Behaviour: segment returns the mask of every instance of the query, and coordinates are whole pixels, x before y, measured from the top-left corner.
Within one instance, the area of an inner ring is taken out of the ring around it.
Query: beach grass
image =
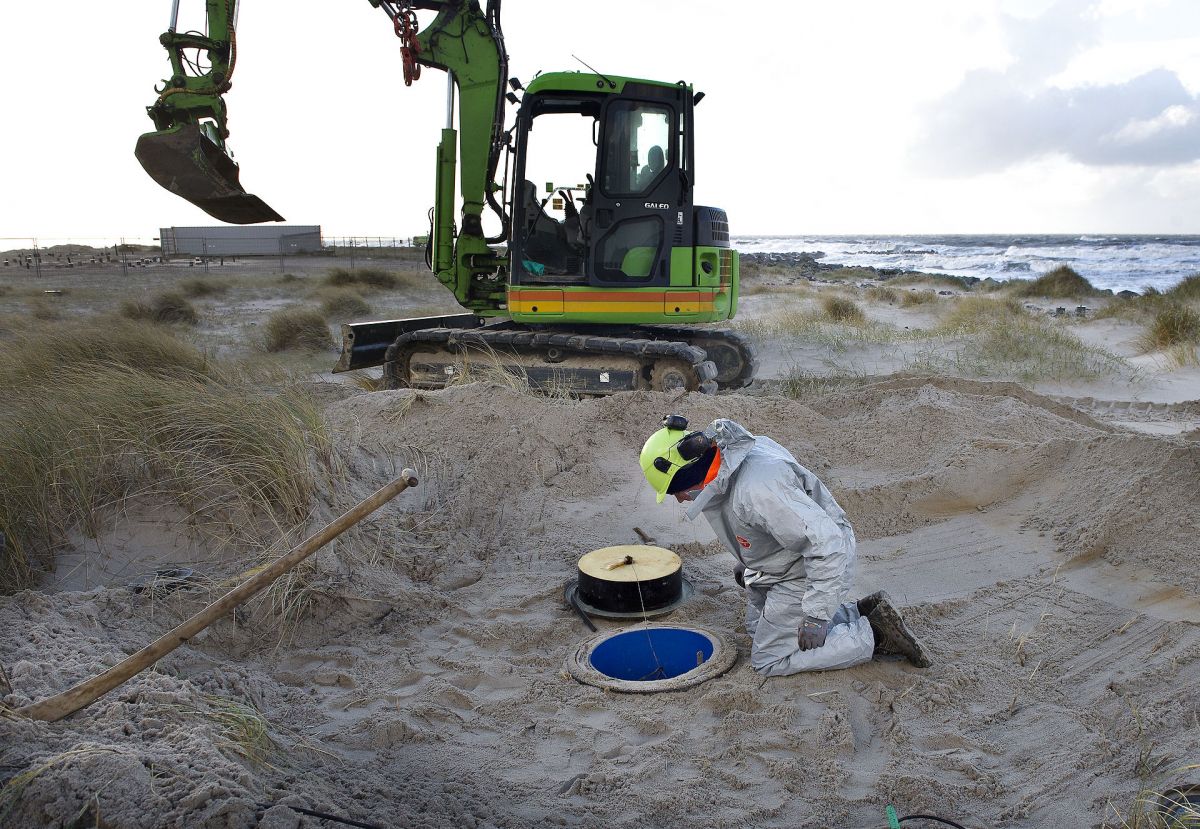
[[[316,294],[321,302],[321,309],[326,319],[339,319],[343,320],[361,317],[371,312],[372,306],[355,290],[348,288],[326,288]]]
[[[915,290],[904,291],[901,300],[901,306],[905,308],[910,308],[929,304],[936,303],[938,296],[935,291],[920,289]]]
[[[837,296],[824,296],[820,300],[821,315],[824,319],[834,322],[854,324],[862,324],[866,319],[865,315],[860,307],[850,299]]]
[[[881,302],[894,305],[901,301],[901,296],[900,292],[891,287],[881,286],[871,286],[865,290],[865,295],[868,300],[876,302]]]
[[[1200,314],[1190,307],[1179,302],[1167,302],[1157,312],[1138,340],[1138,344],[1144,352],[1160,350],[1182,345],[1200,343]]]
[[[1069,266],[1063,265],[1045,273],[1032,280],[1015,280],[1009,285],[1012,296],[1024,298],[1034,297],[1053,298],[1077,298],[1097,296],[1102,293],[1085,278]]]
[[[928,287],[966,291],[970,290],[970,284],[966,278],[947,274],[913,272],[899,275],[886,281],[888,285],[898,287],[907,287],[911,286]]]
[[[165,329],[112,318],[24,333],[10,339],[0,357],[0,381],[9,392],[0,404],[0,531],[7,541],[0,556],[0,589],[7,591],[32,584],[38,573],[52,568],[55,553],[73,530],[95,538],[131,497],[170,503],[182,510],[198,533],[218,545],[265,543],[254,531],[264,517],[273,526],[295,526],[307,517],[315,486],[310,458],[329,458],[327,436],[316,406],[298,386],[214,363],[199,351],[171,337]]]
[[[223,280],[219,281],[202,278],[193,278],[179,282],[179,290],[184,296],[192,298],[203,298],[223,295],[227,293],[230,287],[230,283]]]
[[[278,352],[288,350],[322,350],[332,347],[333,340],[324,316],[316,310],[300,307],[291,307],[278,310],[269,316],[264,327],[263,346],[269,352]]]
[[[149,301],[135,300],[125,300],[120,307],[121,315],[131,320],[160,323],[194,325],[198,324],[199,316],[194,306],[181,292],[166,292],[153,297]]]
[[[998,297],[980,295],[960,297],[948,304],[940,319],[939,327],[943,332],[951,333],[972,332],[1014,322],[1030,315],[1012,296]]]
[[[323,279],[324,284],[333,287],[356,287],[360,290],[394,290],[404,288],[430,288],[437,284],[433,276],[427,272],[405,271],[392,271],[371,267],[353,269],[343,268],[335,268],[330,270]]]
[[[951,310],[939,328],[946,339],[936,347],[924,348],[910,363],[909,370],[969,377],[1013,379],[1028,383],[1050,380],[1087,380],[1122,374],[1133,376],[1135,372],[1126,360],[1104,349],[1085,344],[1065,328],[1049,319],[1028,315],[1011,297],[1008,301],[971,297],[959,300],[960,307]],[[977,299],[994,307],[963,303],[969,299]]]
[[[1200,272],[1187,277],[1167,291],[1166,295],[1172,299],[1182,302],[1200,302]]]

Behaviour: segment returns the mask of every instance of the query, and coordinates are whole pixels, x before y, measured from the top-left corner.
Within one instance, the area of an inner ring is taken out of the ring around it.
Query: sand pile
[[[325,494],[327,514],[371,491],[406,465],[419,469],[423,484],[319,557],[280,604],[291,613],[282,628],[268,601],[220,624],[105,700],[59,724],[0,721],[0,780],[23,774],[0,803],[3,825],[52,825],[187,826],[320,825],[285,807],[290,803],[388,826],[884,826],[885,803],[985,826],[1099,826],[1114,806],[1126,813],[1144,787],[1168,787],[1179,764],[1196,761],[1200,670],[1200,553],[1194,545],[1200,445],[1180,438],[1133,437],[1010,384],[909,379],[885,382],[817,400],[638,393],[578,402],[547,401],[495,386],[346,395],[325,409],[346,471],[344,489]],[[860,539],[861,593],[884,585],[900,599],[939,660],[931,671],[881,660],[847,671],[761,681],[749,668],[732,565],[703,522],[687,523],[674,504],[657,505],[635,466],[640,443],[666,412],[681,412],[696,424],[727,416],[780,441],[825,478],[855,524]],[[561,600],[578,556],[596,547],[637,542],[634,526],[681,554],[698,593],[669,619],[734,632],[744,656],[728,674],[682,693],[634,697],[580,685],[562,674],[562,660],[588,633]],[[0,658],[13,684],[3,703],[13,707],[66,687],[115,661],[203,603],[202,591],[151,597],[115,585],[82,593],[24,593],[0,599]],[[213,566],[216,579],[240,570],[233,561]]]

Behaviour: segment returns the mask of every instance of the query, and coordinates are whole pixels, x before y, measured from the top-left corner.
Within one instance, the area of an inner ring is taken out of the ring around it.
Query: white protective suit
[[[747,598],[746,625],[752,638],[751,667],[768,676],[851,667],[871,659],[875,642],[868,619],[859,615],[855,602],[846,602],[856,563],[856,543],[853,530],[843,511],[819,479],[773,439],[754,435],[729,419],[715,420],[704,432],[717,442],[722,457],[717,477],[704,488],[686,510],[689,520],[702,513],[716,534],[744,566]],[[806,616],[832,620],[824,646],[806,651],[799,650],[798,630]]]

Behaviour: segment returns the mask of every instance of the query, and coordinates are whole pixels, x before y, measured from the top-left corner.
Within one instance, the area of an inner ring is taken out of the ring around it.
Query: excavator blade
[[[140,135],[135,150],[135,156],[149,175],[164,188],[192,203],[220,221],[237,224],[285,220],[257,196],[247,194],[240,184],[238,165],[194,123],[185,123],[167,130]]]

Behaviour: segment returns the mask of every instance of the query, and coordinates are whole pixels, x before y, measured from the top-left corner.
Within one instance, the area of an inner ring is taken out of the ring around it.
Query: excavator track
[[[702,348],[684,342],[646,337],[599,336],[574,332],[533,331],[499,325],[492,327],[471,329],[427,328],[401,334],[387,349],[383,380],[386,388],[438,388],[501,371],[526,379],[531,387],[543,390],[564,390],[582,394],[602,395],[622,391],[640,390],[717,392],[718,369]]]
[[[686,343],[704,350],[708,358],[716,365],[718,372],[716,379],[719,390],[736,390],[750,385],[756,373],[758,364],[756,351],[748,338],[732,330],[660,325],[632,327],[632,331],[656,339],[666,339]]]

